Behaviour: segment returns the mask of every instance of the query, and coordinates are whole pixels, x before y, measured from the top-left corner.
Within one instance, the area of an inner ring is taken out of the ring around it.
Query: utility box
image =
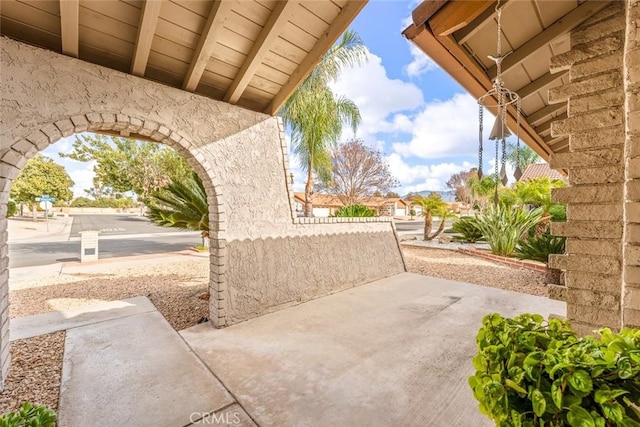
[[[84,231],[80,232],[81,236],[81,262],[84,262],[98,260],[98,241],[99,231]]]

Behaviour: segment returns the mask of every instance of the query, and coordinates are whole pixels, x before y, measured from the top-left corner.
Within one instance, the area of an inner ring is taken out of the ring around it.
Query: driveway
[[[409,426],[492,426],[491,422],[480,414],[466,379],[473,371],[470,361],[475,352],[475,338],[482,316],[495,311],[510,316],[525,312],[565,315],[565,304],[544,298],[408,273],[404,273],[257,318],[219,331],[205,323],[180,332],[182,336],[227,388],[250,417],[260,426],[324,426],[328,425]]]

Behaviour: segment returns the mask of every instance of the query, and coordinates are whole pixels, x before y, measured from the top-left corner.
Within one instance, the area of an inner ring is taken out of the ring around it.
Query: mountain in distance
[[[433,193],[436,193],[440,195],[445,202],[454,202],[455,200],[455,191],[451,190],[447,190],[443,191],[435,190],[434,191],[430,190],[424,190],[426,191],[417,192],[405,195],[402,199],[408,199],[406,198],[410,195],[418,195],[427,197],[428,196]]]

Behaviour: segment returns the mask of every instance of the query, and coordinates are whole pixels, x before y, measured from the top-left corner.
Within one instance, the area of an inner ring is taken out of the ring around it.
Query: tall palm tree
[[[336,97],[329,86],[331,82],[335,81],[345,67],[361,64],[366,60],[366,49],[358,34],[348,29],[342,37],[323,57],[309,75],[290,97],[279,112],[285,124],[291,128],[291,134],[293,151],[300,157],[302,169],[308,174],[305,189],[305,216],[312,217],[313,173],[324,181],[330,181],[332,172],[330,150],[342,134],[343,124],[348,124],[355,131],[361,120],[360,112],[354,102],[344,97]]]
[[[149,205],[149,216],[152,222],[163,227],[170,227],[201,232],[202,246],[208,246],[209,228],[209,215],[207,198],[205,189],[201,180],[194,171],[189,179],[182,181],[173,181],[166,187],[151,195]]]

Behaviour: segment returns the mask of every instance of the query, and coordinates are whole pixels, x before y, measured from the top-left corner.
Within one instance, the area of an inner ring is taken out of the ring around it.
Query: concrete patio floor
[[[436,426],[491,426],[491,422],[480,414],[466,379],[473,371],[470,361],[475,351],[475,338],[482,316],[495,311],[510,316],[525,312],[565,315],[565,303],[534,296],[407,273],[405,273],[293,307],[220,330],[203,323],[180,332],[183,338],[220,380],[250,417],[260,426],[395,425]]]

